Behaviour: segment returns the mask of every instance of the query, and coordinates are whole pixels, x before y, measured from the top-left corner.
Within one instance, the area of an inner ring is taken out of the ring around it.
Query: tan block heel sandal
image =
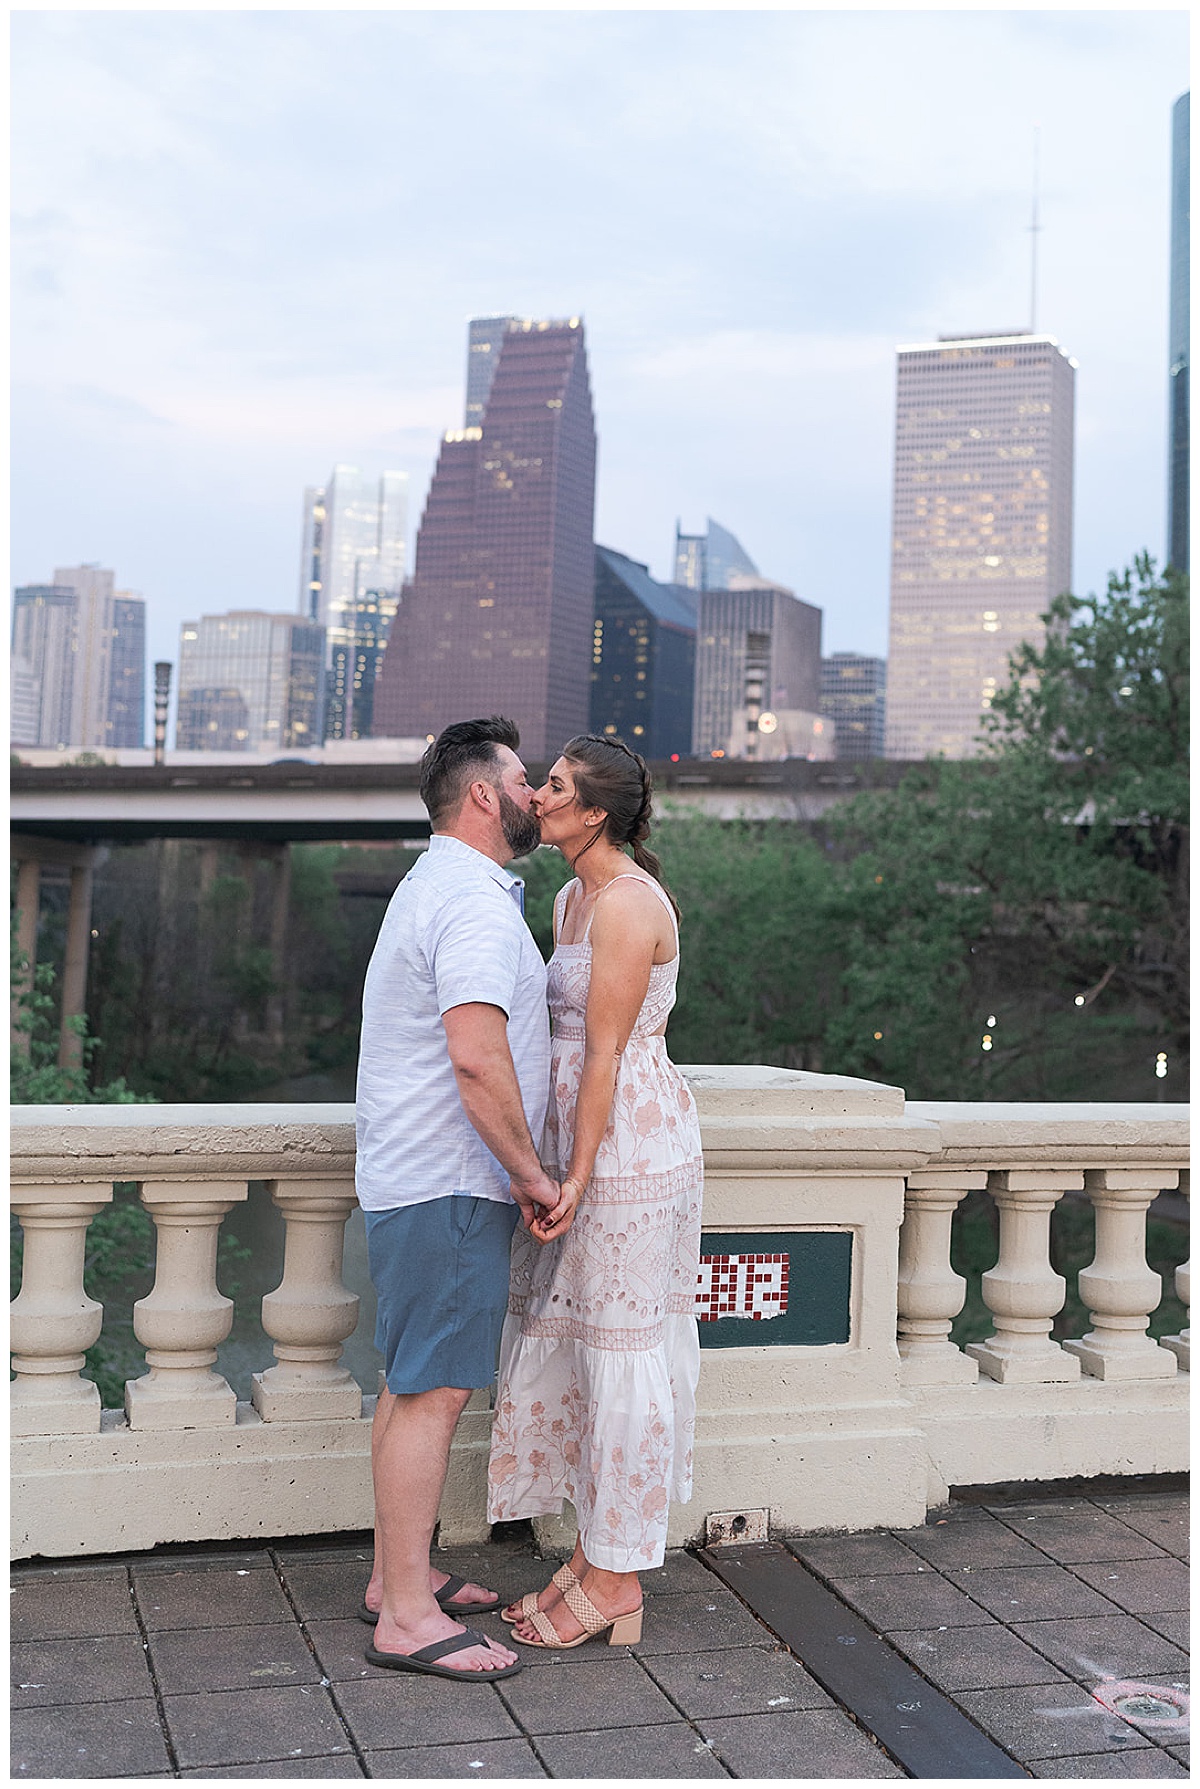
[[[562,1640],[549,1618],[535,1605],[526,1618],[539,1637],[536,1641],[524,1639],[514,1631],[513,1638],[520,1645],[550,1650],[569,1650],[607,1631],[609,1645],[633,1645],[641,1640],[643,1607],[614,1617],[606,1616],[593,1604],[577,1582],[563,1589],[563,1598],[571,1612],[585,1631],[574,1639]]]

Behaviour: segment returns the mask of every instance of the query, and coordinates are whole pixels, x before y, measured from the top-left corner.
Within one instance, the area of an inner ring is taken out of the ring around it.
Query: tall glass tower
[[[886,748],[888,758],[969,757],[977,752],[982,717],[1008,679],[1008,657],[1024,639],[1039,643],[1045,632],[1040,618],[1055,596],[1071,587],[1075,364],[1050,335],[1018,334],[944,338],[898,350]]]
[[[758,577],[758,569],[735,536],[710,517],[706,523],[706,533],[699,535],[686,535],[676,525],[674,583],[694,590],[711,590],[728,588],[731,574]]]
[[[354,712],[366,680],[373,683],[380,613],[394,615],[407,568],[408,474],[390,470],[375,478],[352,466],[337,464],[325,486],[307,488],[304,499],[299,612],[326,631],[327,686],[324,710],[328,738],[365,737],[370,719]]]
[[[416,542],[414,570],[389,635],[375,694],[374,735],[401,737],[433,736],[453,720],[499,712],[516,720],[528,759],[538,761],[588,724],[593,616],[595,437],[583,326],[575,319],[511,323],[502,338],[480,425],[448,433],[443,442]]]
[[[509,329],[519,319],[509,316],[471,319],[468,330],[468,351],[464,427],[480,427],[498,363],[503,340]]]
[[[1189,266],[1190,238],[1190,93],[1185,93],[1175,103],[1172,114],[1171,242],[1169,347],[1169,412],[1168,563],[1181,571],[1189,570],[1189,367],[1190,349],[1189,326],[1190,287]]]

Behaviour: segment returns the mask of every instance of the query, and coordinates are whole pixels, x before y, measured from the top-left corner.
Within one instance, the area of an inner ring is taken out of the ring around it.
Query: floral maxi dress
[[[612,1571],[642,1570],[663,1563],[669,1502],[690,1499],[699,1348],[695,1312],[701,1226],[702,1150],[696,1106],[685,1079],[667,1057],[662,1029],[675,1000],[679,957],[654,967],[647,993],[619,1063],[610,1117],[572,1227],[563,1238],[540,1247],[520,1225],[514,1235],[510,1300],[502,1338],[489,1474],[489,1520],[502,1521],[561,1512],[564,1498],[573,1502],[588,1562]],[[549,1173],[564,1177],[572,1154],[574,1115],[584,1059],[584,1020],[591,970],[591,944],[586,936],[573,945],[558,944],[549,963],[548,992],[553,1022],[551,1090],[543,1153]],[[561,891],[554,910],[558,931],[574,881]],[[639,876],[664,899],[659,884]]]

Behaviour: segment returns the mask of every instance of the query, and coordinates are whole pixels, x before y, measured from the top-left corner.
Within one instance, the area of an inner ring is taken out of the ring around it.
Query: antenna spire
[[[1028,227],[1031,241],[1030,332],[1036,334],[1038,259],[1038,237],[1043,227],[1039,220],[1039,163],[1040,125],[1034,125],[1032,202],[1031,222]]]

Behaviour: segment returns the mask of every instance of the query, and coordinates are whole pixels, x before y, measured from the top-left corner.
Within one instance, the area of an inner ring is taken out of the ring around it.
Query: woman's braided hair
[[[597,807],[604,810],[607,817],[602,833],[617,847],[630,846],[635,863],[662,885],[678,918],[679,907],[664,881],[658,856],[647,847],[652,817],[652,777],[645,759],[617,737],[584,733],[570,740],[562,749],[562,755],[572,766],[577,800],[582,808]]]

